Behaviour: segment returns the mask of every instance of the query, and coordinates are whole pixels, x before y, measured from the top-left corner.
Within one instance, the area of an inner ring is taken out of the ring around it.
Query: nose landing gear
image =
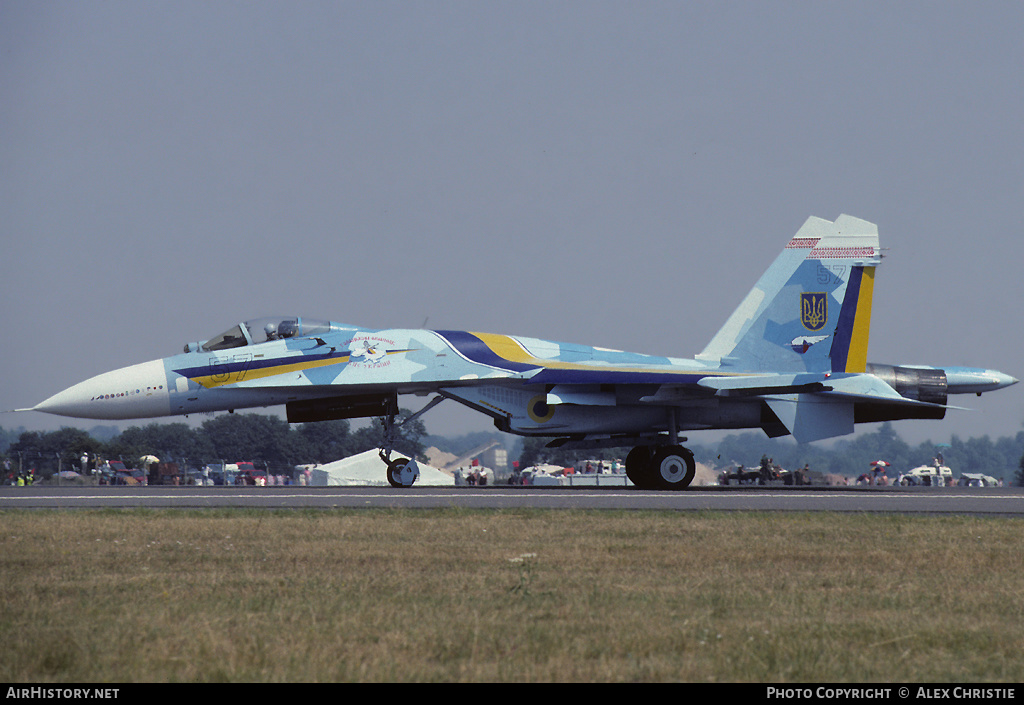
[[[389,483],[392,487],[401,488],[411,487],[419,476],[419,469],[415,460],[403,458],[397,458],[389,461],[381,451],[381,457],[387,465],[387,478]]]
[[[396,414],[392,413],[382,418],[383,428],[383,441],[379,453],[380,458],[387,466],[387,478],[390,485],[396,488],[407,488],[412,486],[420,474],[420,469],[415,459],[399,457],[392,460],[391,455],[398,437],[398,428],[402,425],[412,421],[443,401],[443,397],[438,396],[432,399],[424,408],[396,424]]]
[[[379,457],[387,466],[386,474],[388,482],[392,487],[399,488],[411,487],[419,475],[419,468],[415,461],[404,457],[391,458],[397,434],[394,414],[383,418],[384,436],[382,447],[379,451]]]

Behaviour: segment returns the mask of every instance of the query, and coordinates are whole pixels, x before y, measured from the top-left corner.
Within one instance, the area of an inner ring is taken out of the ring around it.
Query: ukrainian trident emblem
[[[824,293],[801,293],[801,321],[805,328],[812,331],[819,331],[825,326],[828,317],[827,302],[827,295]]]

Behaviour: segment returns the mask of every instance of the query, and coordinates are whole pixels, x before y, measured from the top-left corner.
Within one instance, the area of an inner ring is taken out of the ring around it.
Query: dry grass
[[[1024,680],[1024,542],[1020,520],[821,514],[750,514],[527,511],[170,511],[0,512],[0,645],[0,682],[336,681],[542,681],[963,682]]]

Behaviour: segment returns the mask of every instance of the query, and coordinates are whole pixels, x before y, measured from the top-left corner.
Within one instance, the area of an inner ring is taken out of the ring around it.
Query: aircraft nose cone
[[[51,414],[69,416],[79,416],[88,411],[87,401],[90,399],[83,388],[83,383],[71,387],[55,394],[31,408],[33,410]]]
[[[1004,373],[994,370],[986,370],[984,375],[990,383],[992,389],[1000,389],[1011,386],[1019,381],[1018,379]]]
[[[127,419],[166,415],[169,410],[169,398],[165,371],[161,361],[153,361],[116,370],[93,377],[57,393],[35,406],[32,410],[58,415],[80,418],[109,419]]]

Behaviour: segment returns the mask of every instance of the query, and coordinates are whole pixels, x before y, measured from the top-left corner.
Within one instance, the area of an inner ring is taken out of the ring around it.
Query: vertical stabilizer
[[[877,228],[874,224],[842,214],[834,223],[814,216],[808,219],[707,346],[696,358],[741,371],[790,372],[865,371],[874,271],[881,260]]]

